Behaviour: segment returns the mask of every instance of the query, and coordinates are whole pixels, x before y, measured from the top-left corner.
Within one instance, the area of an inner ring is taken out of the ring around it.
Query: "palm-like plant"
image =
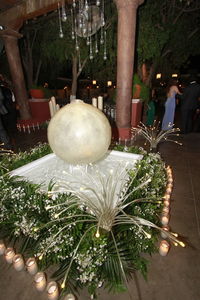
[[[145,138],[146,142],[148,142],[150,146],[150,151],[154,151],[156,150],[159,143],[164,141],[168,141],[173,142],[177,144],[182,145],[183,144],[179,142],[168,137],[177,136],[179,136],[178,132],[180,132],[180,129],[178,128],[169,127],[169,130],[166,131],[160,130],[160,122],[158,122],[154,121],[153,125],[148,127],[149,126],[147,126],[141,122],[139,126],[137,128],[133,127],[131,130],[133,136],[141,135],[141,136]]]
[[[148,232],[150,227],[162,231],[163,229],[151,222],[145,219],[130,213],[128,207],[139,202],[149,202],[153,201],[159,203],[160,201],[144,198],[140,199],[128,200],[132,194],[138,190],[143,188],[151,182],[150,176],[141,178],[140,183],[135,187],[133,183],[137,175],[137,171],[132,178],[127,176],[127,169],[122,169],[121,171],[111,172],[107,178],[99,172],[97,181],[91,175],[87,174],[89,180],[87,184],[81,184],[79,190],[72,189],[69,185],[69,183],[61,182],[53,186],[51,191],[49,191],[49,195],[56,197],[59,196],[60,188],[71,195],[65,203],[63,203],[46,207],[47,210],[51,210],[55,211],[59,207],[59,213],[55,213],[54,218],[55,219],[44,225],[45,227],[60,221],[64,221],[67,223],[52,238],[52,243],[56,237],[71,224],[85,223],[89,225],[78,242],[72,255],[70,262],[67,266],[63,281],[61,287],[65,288],[66,282],[74,261],[81,245],[88,235],[95,230],[96,232],[95,237],[98,239],[105,232],[110,235],[118,261],[121,275],[125,283],[127,282],[126,273],[124,269],[124,262],[123,257],[121,257],[119,244],[116,237],[118,233],[115,229],[120,226],[135,226],[144,237],[144,238],[151,239],[151,234]],[[77,206],[82,209],[83,213],[69,215],[67,214],[70,209]],[[171,240],[181,245],[181,242],[172,234],[164,231]],[[45,250],[51,247],[51,243]],[[40,256],[41,260],[45,252]]]

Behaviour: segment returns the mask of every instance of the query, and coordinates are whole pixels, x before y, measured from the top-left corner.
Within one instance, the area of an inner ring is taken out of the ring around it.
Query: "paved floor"
[[[179,137],[179,140],[183,142],[183,147],[172,143],[163,143],[160,147],[160,152],[165,162],[171,166],[173,170],[175,183],[172,196],[170,228],[186,238],[188,244],[186,248],[174,247],[171,248],[168,256],[162,257],[158,254],[149,257],[149,266],[148,279],[146,282],[138,272],[135,277],[130,283],[130,291],[131,297],[127,293],[123,294],[111,295],[100,289],[99,300],[127,300],[131,299],[138,300],[200,300],[200,188],[200,133],[193,133]],[[0,259],[0,300],[47,300],[46,293],[38,293],[33,286],[32,277],[24,271],[17,272],[5,262],[3,256]],[[41,129],[30,134],[20,133],[18,135],[16,147],[24,150],[40,141],[46,141],[46,129]],[[82,292],[78,300],[88,300],[89,298],[86,292]]]

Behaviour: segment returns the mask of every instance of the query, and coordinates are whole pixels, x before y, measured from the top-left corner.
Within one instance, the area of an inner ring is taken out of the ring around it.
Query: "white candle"
[[[11,264],[14,256],[15,254],[14,249],[10,247],[6,249],[5,252],[5,258],[7,262],[7,263]]]
[[[57,112],[60,108],[59,104],[56,104],[56,110]]]
[[[170,204],[169,200],[165,200],[164,202],[164,206],[167,207],[171,206],[170,205]]]
[[[51,97],[51,100],[54,110],[56,106],[56,102],[55,97]]]
[[[50,114],[51,118],[52,118],[54,114],[53,105],[51,101],[49,101],[49,106]]]
[[[0,242],[0,255],[3,255],[5,253],[6,247],[3,241],[1,239]]]
[[[98,98],[98,110],[99,108],[102,112],[103,108],[103,98],[104,97],[100,96]]]
[[[161,220],[162,225],[166,226],[167,224],[168,226],[169,220],[169,215],[166,213],[164,213],[163,215],[162,213]]]
[[[25,265],[24,266],[24,261],[22,255],[18,254],[16,254],[13,258],[13,265],[15,269],[15,270],[19,271],[23,270]]]
[[[168,201],[170,200],[170,196],[171,195],[165,194],[163,198]]]
[[[169,184],[170,183],[173,183],[173,179],[172,176],[168,176],[167,180]]]
[[[70,293],[71,294],[67,294],[65,298],[62,300],[75,300],[76,299],[74,295]]]
[[[168,242],[164,240],[163,239],[160,243],[159,250],[160,255],[162,256],[166,256],[169,251],[170,246]]]
[[[161,237],[163,238],[167,238],[167,234],[164,233],[166,232],[161,232]],[[166,226],[162,228],[164,231],[169,231],[169,226]]]
[[[34,257],[30,258],[29,258],[26,263],[26,267],[29,274],[34,275],[37,273],[38,269],[38,267],[36,261]]]
[[[44,273],[43,272],[39,272],[34,276],[34,280],[35,286],[37,290],[42,292],[43,291],[45,290],[46,286],[46,277]]]
[[[95,107],[97,107],[97,98],[92,98],[92,105]]]
[[[167,207],[168,206],[164,206],[162,210],[163,213],[165,213],[169,214],[170,210],[169,206]]]
[[[47,292],[48,298],[50,300],[57,300],[59,296],[58,286],[56,282],[54,281],[50,282],[47,286],[47,290],[46,288]]]

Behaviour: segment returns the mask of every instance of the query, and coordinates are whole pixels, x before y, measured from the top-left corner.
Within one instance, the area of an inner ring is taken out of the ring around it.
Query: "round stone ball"
[[[60,109],[53,117],[50,122],[48,128],[48,140],[51,148],[55,154],[63,160],[71,164],[83,164],[92,163],[101,159],[107,151],[111,141],[111,127],[108,120],[104,114],[97,108],[80,100],[74,100],[69,104]]]

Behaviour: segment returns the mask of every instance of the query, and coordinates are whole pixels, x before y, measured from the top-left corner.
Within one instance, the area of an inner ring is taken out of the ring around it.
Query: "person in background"
[[[7,112],[6,114],[3,114],[1,118],[2,120],[3,125],[7,132],[11,142],[14,148],[15,142],[15,137],[17,129],[17,125],[16,127],[17,121],[17,115],[16,104],[13,92],[9,86],[8,82],[4,79],[2,80],[0,80],[0,85],[4,107],[6,108]]]
[[[4,96],[2,92],[1,85],[0,87],[0,144],[3,144],[0,147],[8,149],[11,149],[10,140],[8,135],[3,125],[2,118],[4,116],[7,114],[8,114],[8,112],[4,104]]]
[[[175,113],[176,103],[176,94],[181,95],[181,94],[178,88],[177,83],[177,82],[173,80],[171,81],[170,81],[168,86],[167,89],[167,99],[165,103],[165,111],[164,116],[162,122],[162,130],[165,131],[173,128],[174,122]]]
[[[152,126],[154,122],[156,113],[156,106],[155,104],[157,99],[156,98],[156,93],[155,89],[153,89],[151,95],[151,100],[148,102],[147,107],[148,105],[147,114],[147,118],[146,125],[148,126]]]
[[[196,76],[191,76],[189,85],[185,88],[181,97],[181,133],[185,134],[193,131],[193,126],[194,116],[197,109],[199,105],[198,99],[200,98],[200,84],[196,82],[198,81],[197,80]]]

